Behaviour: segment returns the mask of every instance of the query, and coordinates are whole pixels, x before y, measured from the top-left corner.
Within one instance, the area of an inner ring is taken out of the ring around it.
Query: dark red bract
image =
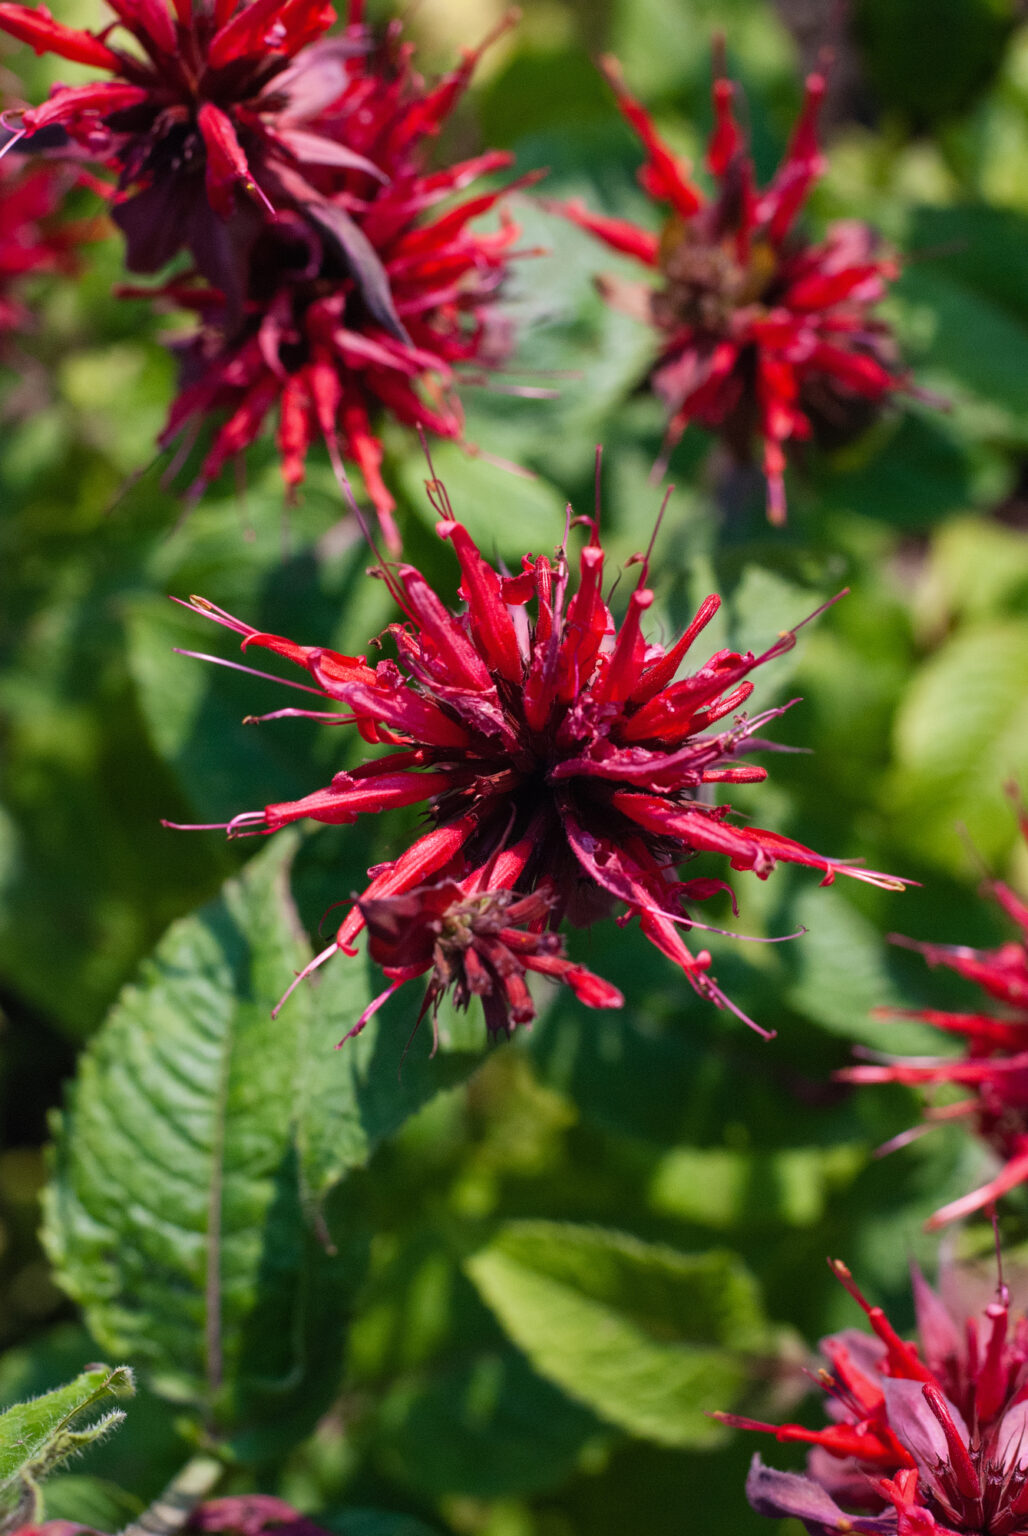
[[[397,657],[377,664],[259,632],[198,598],[192,606],[242,635],[244,647],[264,646],[307,669],[319,692],[372,743],[389,749],[303,799],[235,817],[229,834],[270,832],[302,818],[341,825],[400,806],[423,805],[433,826],[403,854],[378,870],[315,967],[338,948],[350,953],[369,902],[449,879],[472,891],[545,892],[551,929],[564,920],[583,926],[619,907],[682,970],[696,991],[721,1005],[728,1002],[709,974],[710,953],[691,954],[680,933],[695,925],[685,908],[726,888],[715,878],[679,879],[677,867],[702,851],[727,855],[733,868],[766,877],[780,859],[820,869],[827,884],[839,872],[894,889],[904,882],[826,857],[772,831],[731,823],[729,806],[714,806],[699,798],[704,785],[762,780],[767,770],[738,759],[764,745],[755,734],[779,709],[718,724],[741,707],[753,689],[747,674],[794,646],[795,632],[786,632],[762,655],[721,650],[691,673],[677,677],[690,649],[720,604],[712,595],[679,639],[666,649],[644,637],[643,620],[653,600],[646,559],[619,630],[603,596],[604,555],[594,527],[580,555],[578,587],[572,592],[567,553],[524,557],[520,573],[508,576],[490,566],[443,499],[438,534],[453,545],[461,570],[462,611],[450,611],[413,566],[401,564],[381,570],[406,620],[391,626]]]
[[[1019,929],[1020,937],[989,951],[893,938],[897,942],[921,952],[931,966],[942,965],[973,982],[1001,1007],[999,1012],[950,1012],[936,1009],[890,1010],[884,1016],[912,1018],[964,1039],[963,1054],[935,1061],[894,1059],[845,1069],[836,1075],[846,1081],[860,1083],[894,1082],[928,1088],[951,1085],[969,1090],[969,1097],[928,1110],[919,1132],[946,1121],[965,1118],[1003,1161],[999,1172],[983,1186],[939,1209],[929,1223],[937,1227],[983,1207],[1028,1179],[1028,906],[1007,884],[993,879],[985,888]],[[1022,833],[1028,840],[1028,816],[1021,812]]]
[[[495,868],[478,872],[463,883],[448,879],[395,896],[364,898],[358,904],[367,929],[369,953],[392,983],[354,1028],[360,1030],[372,1010],[406,981],[431,973],[420,1018],[450,991],[457,1007],[466,1010],[473,996],[480,996],[490,1034],[510,1036],[518,1025],[531,1024],[537,1012],[524,977],[529,971],[569,986],[581,1001],[592,1007],[621,1007],[625,999],[616,988],[567,958],[560,935],[544,930],[555,902],[545,887],[520,897],[497,880],[517,881],[531,851],[523,846],[500,856]]]
[[[834,1273],[867,1314],[872,1335],[850,1329],[820,1342],[826,1369],[819,1373],[831,1424],[819,1430],[797,1424],[771,1425],[730,1414],[715,1415],[724,1423],[813,1446],[806,1475],[775,1471],[755,1456],[747,1484],[749,1502],[762,1515],[799,1518],[814,1536],[860,1532],[870,1536],[1023,1536],[1028,1527],[1028,1326],[1023,1312],[1012,1315],[1008,1289],[1001,1283],[995,1300],[979,1314],[940,1298],[915,1268],[912,1278],[920,1344],[904,1343],[881,1310],[866,1301],[843,1264],[834,1261]]]
[[[760,441],[770,520],[779,524],[785,517],[784,469],[786,445],[818,434],[836,443],[863,429],[882,399],[905,386],[887,327],[870,313],[897,272],[895,257],[878,251],[874,233],[862,223],[836,222],[821,243],[811,242],[796,232],[796,220],[824,164],[815,129],[825,81],[818,74],[808,77],[805,102],[784,161],[766,189],[758,189],[745,137],[734,116],[735,84],[721,77],[713,84],[716,125],[708,147],[707,165],[718,186],[710,199],[692,182],[689,168],[660,137],[644,107],[626,91],[615,59],[602,61],[623,115],[642,142],[648,156],[638,178],[647,193],[670,210],[660,235],[624,220],[595,214],[579,201],[549,204],[614,250],[641,261],[657,279],[656,286],[603,277],[598,284],[607,301],[655,327],[659,344],[650,383],[670,414],[665,447],[668,452],[693,420],[721,436],[737,459],[748,460],[754,440]]]

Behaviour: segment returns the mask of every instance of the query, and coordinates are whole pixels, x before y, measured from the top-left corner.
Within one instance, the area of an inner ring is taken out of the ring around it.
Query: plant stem
[[[224,1471],[223,1463],[208,1455],[200,1454],[191,1459],[163,1492],[136,1521],[122,1531],[119,1536],[174,1536],[183,1530],[196,1506],[214,1490]]]

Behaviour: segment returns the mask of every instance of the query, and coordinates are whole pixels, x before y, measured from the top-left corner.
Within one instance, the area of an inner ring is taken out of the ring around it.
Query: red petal
[[[512,618],[501,594],[501,578],[483,557],[466,529],[455,520],[443,520],[436,525],[439,536],[452,540],[461,567],[463,588],[468,604],[471,625],[477,648],[485,658],[490,671],[497,672],[510,683],[518,686],[523,679],[524,667]]]
[[[21,41],[29,44],[38,55],[52,52],[68,60],[121,73],[123,62],[122,58],[99,39],[88,32],[71,28],[56,21],[44,6],[33,8],[5,1],[0,4],[0,29]]]
[[[609,55],[600,61],[600,67],[614,90],[621,113],[640,138],[649,156],[646,168],[648,188],[656,195],[668,201],[682,217],[689,218],[703,205],[702,197],[689,181],[686,163],[678,159],[658,134],[648,113],[624,86],[619,63]]]
[[[26,132],[33,133],[53,123],[69,123],[74,127],[75,119],[88,115],[103,116],[139,105],[148,100],[148,91],[134,85],[118,83],[102,83],[75,87],[58,87],[48,101],[25,112],[22,119]]]
[[[541,199],[541,204],[546,210],[560,215],[600,240],[611,249],[634,258],[652,268],[657,268],[659,253],[659,236],[621,219],[592,213],[580,199],[561,200]]]

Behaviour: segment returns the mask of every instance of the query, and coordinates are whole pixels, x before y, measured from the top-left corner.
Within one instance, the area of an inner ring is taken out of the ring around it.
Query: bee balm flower
[[[906,383],[895,367],[895,351],[887,326],[871,312],[898,271],[894,258],[877,250],[874,234],[865,224],[837,221],[818,244],[797,233],[796,220],[825,163],[815,133],[824,87],[821,75],[808,77],[804,105],[784,161],[768,186],[758,190],[746,140],[734,116],[735,84],[720,77],[714,83],[715,128],[708,147],[707,165],[717,187],[708,198],[692,180],[689,168],[660,137],[644,107],[626,90],[616,60],[602,62],[623,116],[641,140],[647,157],[639,178],[645,191],[668,211],[660,234],[621,219],[594,214],[579,201],[549,204],[612,249],[645,265],[655,282],[637,284],[607,277],[598,281],[605,299],[655,328],[657,351],[650,377],[653,390],[668,409],[667,453],[692,421],[720,435],[737,459],[748,460],[754,440],[760,445],[771,522],[785,521],[785,449],[820,432],[837,442],[863,429],[878,404]]]
[[[1023,1313],[1012,1315],[1008,1291],[1001,1282],[996,1299],[979,1314],[956,1313],[914,1269],[913,1280],[919,1344],[904,1343],[881,1310],[864,1299],[844,1265],[835,1260],[832,1270],[868,1316],[871,1333],[848,1330],[820,1342],[825,1365],[817,1377],[827,1396],[828,1426],[814,1430],[798,1424],[770,1425],[729,1414],[715,1415],[724,1423],[812,1446],[806,1475],[775,1471],[755,1456],[746,1487],[751,1505],[762,1515],[797,1518],[816,1536],[856,1533],[873,1536],[1022,1536],[1028,1529],[1028,1323]]]
[[[794,646],[795,632],[786,632],[762,655],[723,650],[679,677],[686,656],[720,605],[711,595],[679,638],[667,648],[645,638],[643,624],[653,600],[646,559],[619,629],[603,596],[604,554],[594,527],[581,552],[575,591],[566,551],[523,558],[521,572],[509,576],[488,563],[443,498],[437,533],[453,546],[460,569],[463,607],[450,609],[411,564],[381,569],[406,620],[390,627],[397,655],[376,664],[257,631],[199,598],[193,607],[243,636],[243,647],[263,646],[306,669],[321,696],[380,753],[302,799],[243,814],[227,825],[230,836],[272,831],[302,819],[341,824],[403,806],[422,805],[432,826],[399,857],[379,869],[311,970],[340,949],[350,954],[359,931],[389,910],[372,904],[450,880],[475,897],[506,890],[518,898],[545,897],[549,926],[587,924],[613,910],[638,921],[649,941],[681,969],[697,992],[722,1006],[729,1002],[709,974],[711,956],[689,951],[681,934],[697,923],[685,908],[725,888],[719,879],[679,879],[678,866],[702,851],[727,855],[733,869],[766,877],[780,860],[819,869],[827,884],[838,872],[893,889],[904,882],[830,858],[772,831],[732,823],[730,809],[699,798],[706,785],[763,780],[767,770],[739,759],[763,746],[756,733],[779,709],[725,721],[753,691],[748,674]],[[419,906],[415,923],[421,934],[411,963],[428,969],[430,927]],[[504,940],[527,969],[542,970],[523,941]],[[393,951],[387,963],[403,971],[409,956]],[[522,907],[534,932],[542,913]],[[487,920],[501,922],[502,904]]]
[[[469,51],[460,66],[429,89],[413,69],[410,51],[391,32],[381,46],[347,60],[342,88],[313,124],[331,145],[346,145],[346,157],[320,168],[321,203],[270,217],[252,245],[246,266],[241,315],[224,295],[176,282],[166,293],[198,312],[198,330],[181,348],[182,386],[161,439],[163,445],[214,416],[217,426],[194,490],[199,491],[258,436],[270,415],[277,414],[282,476],[291,489],[302,481],[310,443],[323,438],[338,470],[342,456],[357,463],[391,549],[400,547],[391,516],[395,503],[382,478],[378,422],[385,417],[444,438],[461,439],[463,418],[457,387],[462,377],[480,378],[503,361],[511,343],[497,305],[519,230],[502,212],[497,229],[477,231],[473,222],[496,207],[503,193],[477,187],[480,177],[509,167],[511,155],[493,151],[439,170],[426,168],[426,147],[458,102],[482,50]]]

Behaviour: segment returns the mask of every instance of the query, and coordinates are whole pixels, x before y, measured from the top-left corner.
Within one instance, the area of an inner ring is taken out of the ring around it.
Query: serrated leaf
[[[990,860],[1002,855],[1014,838],[1014,825],[1001,789],[1007,780],[1028,776],[1028,632],[1022,622],[1014,619],[973,626],[955,634],[921,667],[901,704],[895,726],[896,769],[887,802],[902,841],[934,862],[962,870],[967,857],[956,830],[962,823],[982,855]]]
[[[914,1053],[932,1050],[937,1038],[929,1027],[898,1020],[884,1021],[873,1018],[874,1009],[902,1007],[906,1001],[890,972],[887,940],[878,927],[860,913],[841,889],[804,885],[789,906],[789,921],[807,930],[795,944],[786,947],[783,962],[796,979],[785,991],[786,1002],[803,1016],[845,1038],[878,1049]]]
[[[444,1006],[440,1013],[438,1050],[433,1052],[430,1024],[419,1029],[407,1049],[420,1001],[417,983],[371,1022],[360,1035],[337,1048],[373,995],[374,979],[362,963],[340,957],[332,975],[325,976],[314,997],[301,1070],[302,1105],[298,1131],[305,1184],[312,1195],[320,1196],[352,1169],[363,1165],[377,1146],[438,1091],[458,1084],[477,1068],[483,1057],[483,1026],[476,1014],[459,1015]]]
[[[316,1213],[310,1202],[369,1156],[377,1141],[441,1086],[470,1069],[478,1055],[413,1062],[401,1079],[402,1032],[382,1038],[375,1020],[352,1050],[332,1050],[370,996],[363,968],[343,958],[318,993],[299,987],[276,1020],[271,1012],[291,976],[310,958],[287,892],[294,837],[278,836],[210,906],[172,926],[86,1051],[58,1133],[54,1179],[46,1200],[45,1238],[56,1268],[98,1339],[141,1362],[158,1391],[188,1405],[254,1455],[266,1432],[277,1445],[305,1433],[339,1384],[346,1297],[360,1281],[367,1239],[339,1207]],[[323,1240],[326,1219],[338,1251]]]
[[[236,1417],[226,1400],[237,1383],[247,1323],[259,1305],[265,1266],[301,1268],[303,1242],[294,1220],[287,1232],[276,1218],[297,1176],[291,1142],[301,1026],[310,1000],[301,992],[277,1022],[270,1017],[284,981],[307,957],[306,947],[296,936],[285,885],[293,838],[277,839],[213,904],[172,926],[86,1051],[58,1132],[53,1183],[47,1193],[44,1237],[65,1287],[82,1304],[94,1336],[144,1364],[161,1390],[223,1422]]]
[[[506,1337],[499,1323],[460,1269],[457,1257],[435,1232],[427,1230],[394,1244],[382,1233],[349,1342],[348,1383],[359,1394],[381,1394],[374,1415],[375,1460],[424,1497],[515,1498],[557,1485],[580,1463],[588,1448],[610,1436],[594,1415],[542,1378]]]
[[[97,1365],[80,1374],[74,1381],[30,1401],[13,1406],[0,1416],[0,1530],[5,1532],[32,1521],[37,1514],[35,1485],[59,1464],[108,1432],[125,1417],[121,1410],[106,1410],[88,1422],[80,1422],[82,1415],[111,1398],[131,1396],[134,1390],[131,1370],[124,1366]]]
[[[697,1448],[717,1442],[722,1433],[706,1414],[735,1401],[747,1377],[747,1354],[769,1344],[755,1284],[739,1260],[730,1253],[685,1254],[616,1232],[557,1223],[524,1221],[507,1223],[490,1244],[465,1261],[468,1273],[511,1337],[540,1373],[608,1421],[658,1444]]]

